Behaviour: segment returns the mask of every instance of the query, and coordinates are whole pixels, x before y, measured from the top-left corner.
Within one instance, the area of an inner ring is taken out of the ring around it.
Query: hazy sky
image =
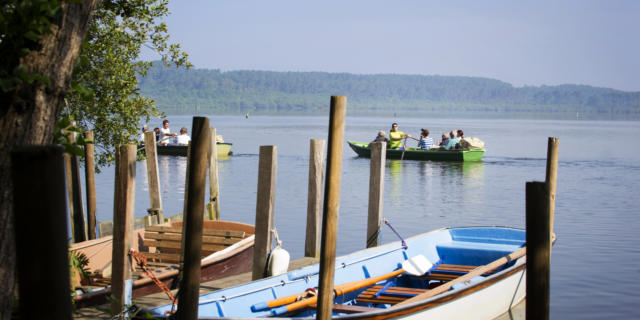
[[[498,79],[517,86],[530,85],[584,84],[640,92],[640,1],[588,0],[521,1],[517,0],[493,1],[472,0],[466,1],[385,1],[369,0],[315,1],[293,0],[289,1],[197,0],[170,0],[171,15],[166,19],[172,41],[180,43],[196,67],[223,70],[321,71],[366,74],[390,73],[405,74],[478,76]]]

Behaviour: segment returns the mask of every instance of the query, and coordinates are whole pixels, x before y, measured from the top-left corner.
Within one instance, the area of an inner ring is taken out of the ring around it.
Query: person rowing
[[[169,139],[171,138],[165,138],[168,137],[176,137],[178,133],[171,133],[171,131],[169,127],[169,121],[165,119],[165,120],[162,121],[163,126],[160,130],[160,138],[159,145],[161,145],[165,146],[169,144]]]
[[[397,123],[393,123],[389,134],[389,138],[390,142],[389,147],[391,149],[404,150],[404,146],[403,145],[402,140],[405,139],[405,145],[406,143],[406,139],[412,137],[409,135],[405,134],[402,132],[398,130],[398,125]]]

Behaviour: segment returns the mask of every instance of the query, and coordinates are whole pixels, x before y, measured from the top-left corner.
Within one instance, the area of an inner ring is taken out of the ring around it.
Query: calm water
[[[384,215],[404,237],[447,226],[503,225],[525,228],[525,181],[544,181],[548,136],[560,137],[555,227],[558,239],[552,253],[551,278],[551,318],[559,319],[637,318],[640,314],[637,304],[640,300],[640,225],[637,187],[640,180],[640,122],[537,121],[533,120],[485,120],[348,118],[345,137],[349,140],[370,141],[380,129],[388,132],[391,122],[398,122],[402,131],[417,136],[422,127],[430,129],[433,137],[439,139],[442,132],[457,128],[464,129],[466,136],[477,136],[486,142],[487,151],[481,163],[457,163],[386,160]],[[278,145],[278,169],[275,211],[275,223],[284,246],[295,260],[303,255],[310,139],[327,139],[328,117],[266,117],[216,116],[209,119],[228,142],[232,142],[234,155],[219,162],[221,212],[224,219],[254,224],[257,183],[259,145]],[[369,160],[357,157],[345,142],[339,222],[338,255],[365,248]],[[159,165],[165,215],[182,212],[186,159],[160,156]],[[98,221],[112,220],[113,168],[107,168],[98,177]],[[144,216],[149,205],[144,163],[139,161],[137,169],[136,216]],[[172,116],[170,120],[173,132],[184,126],[191,128],[191,117]],[[381,233],[383,242],[396,241],[396,236],[385,226]],[[161,125],[159,120],[149,127]]]

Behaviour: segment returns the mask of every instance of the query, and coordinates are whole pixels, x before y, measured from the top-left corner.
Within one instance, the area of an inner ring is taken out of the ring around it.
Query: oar
[[[422,255],[418,255],[402,263],[402,268],[398,270],[379,276],[338,285],[334,287],[334,298],[338,296],[364,288],[386,279],[392,278],[404,273],[418,276],[426,273],[434,266],[427,258]],[[317,295],[314,296],[279,307],[271,310],[272,315],[280,315],[300,309],[317,303]],[[288,301],[293,296],[289,296],[275,300]],[[299,294],[292,300],[295,301],[300,294]]]
[[[406,144],[407,138],[405,135],[404,141],[403,148],[401,156],[401,162],[403,159],[406,148]]]
[[[394,307],[404,305],[429,298],[447,291],[455,284],[464,282],[481,275],[496,269],[501,266],[509,262],[519,258],[526,254],[526,246],[508,255],[498,259],[486,265],[480,266],[474,269],[468,273],[453,280],[445,283],[435,288],[394,305]]]

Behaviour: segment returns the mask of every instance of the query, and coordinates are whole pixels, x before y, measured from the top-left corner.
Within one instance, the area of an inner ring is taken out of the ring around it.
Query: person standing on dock
[[[412,136],[408,135],[407,135],[402,132],[398,130],[398,125],[397,123],[393,123],[389,134],[390,144],[389,148],[394,149],[403,149],[402,139],[405,139]]]
[[[175,137],[178,135],[175,133],[171,133],[169,126],[169,121],[165,119],[162,123],[163,123],[163,127],[161,128],[160,129],[160,140],[159,144],[165,146],[169,144],[170,137]]]

